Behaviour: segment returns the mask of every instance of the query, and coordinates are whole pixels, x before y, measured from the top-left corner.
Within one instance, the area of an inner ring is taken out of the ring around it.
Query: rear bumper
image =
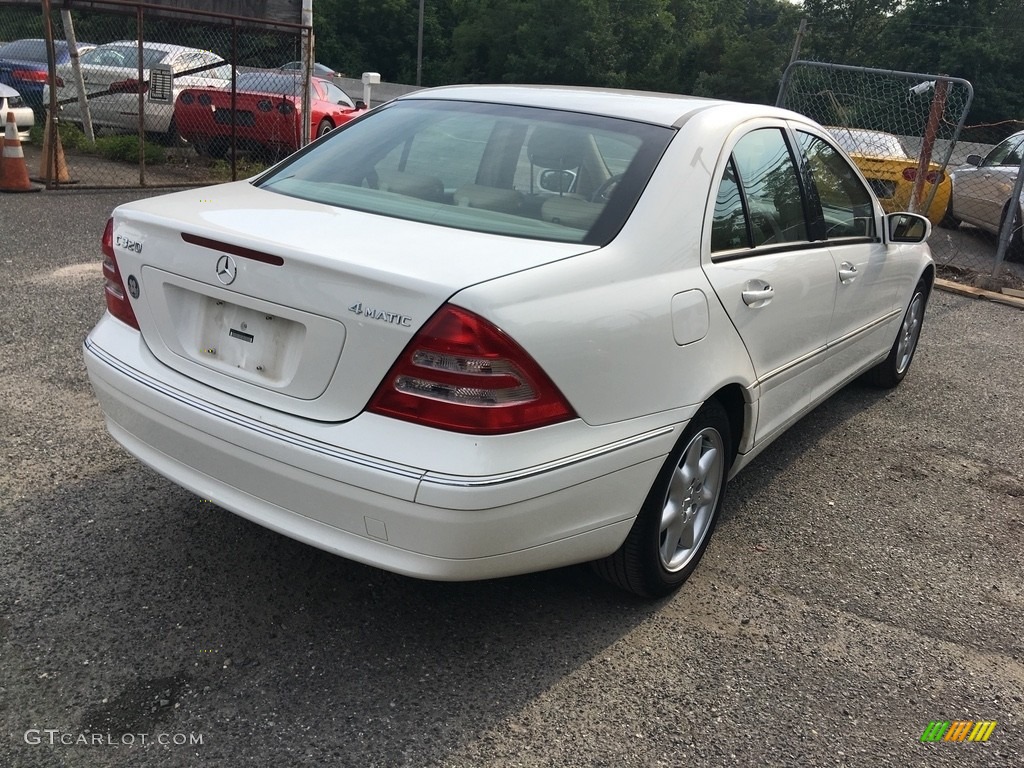
[[[416,427],[365,414],[343,425],[312,424],[309,433],[279,427],[257,406],[237,400],[240,408],[229,409],[201,395],[202,386],[183,379],[147,354],[140,340],[132,354],[123,354],[125,339],[138,334],[107,315],[85,342],[85,362],[112,436],[133,455],[169,479],[224,508],[289,537],[360,562],[407,575],[442,580],[466,580],[505,576],[592,560],[611,553],[622,543],[658,470],[685,424],[663,425],[603,443],[604,430],[578,425],[573,428],[593,430],[598,443],[587,450],[571,450],[561,459],[491,474],[470,466],[466,475],[435,471],[341,445],[366,432],[396,429],[395,444],[408,443],[401,431]],[[536,439],[549,446],[558,433],[537,430]]]

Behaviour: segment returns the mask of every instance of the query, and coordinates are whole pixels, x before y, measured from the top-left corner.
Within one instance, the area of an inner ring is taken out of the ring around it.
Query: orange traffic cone
[[[56,122],[51,120],[48,111],[44,128],[43,147],[38,178],[34,176],[31,180],[48,184],[54,183],[61,184],[77,183],[77,180],[72,180],[69,173]]]
[[[32,185],[29,179],[27,167],[20,141],[13,111],[9,111],[7,115],[2,153],[0,157],[0,192],[36,192],[42,189]]]

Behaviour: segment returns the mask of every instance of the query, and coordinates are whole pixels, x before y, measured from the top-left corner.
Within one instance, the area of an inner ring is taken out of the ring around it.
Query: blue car
[[[46,107],[43,103],[43,89],[48,79],[48,71],[46,41],[42,39],[22,39],[0,45],[0,83],[11,86],[19,92],[26,103],[41,115]],[[67,42],[54,41],[55,56],[57,65],[68,63],[70,59]],[[94,44],[78,43],[79,53],[95,48]]]

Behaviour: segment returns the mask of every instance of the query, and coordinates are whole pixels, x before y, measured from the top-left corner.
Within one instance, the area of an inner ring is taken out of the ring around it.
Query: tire
[[[173,116],[165,133],[156,135],[156,142],[167,147],[176,147],[183,146],[183,142],[179,134],[176,123]]]
[[[942,218],[939,222],[938,226],[946,229],[957,230],[962,222],[952,213],[952,193],[947,203],[946,209]]]
[[[1021,215],[1020,206],[1015,206],[1015,216],[1010,239],[1005,256],[1005,260],[1013,262],[1024,263],[1024,226]],[[1012,204],[1007,204],[1000,221],[1000,232],[1010,210]]]
[[[230,149],[230,141],[221,137],[210,140],[206,146],[206,150],[211,158],[220,160],[224,159],[228,156]]]
[[[319,124],[317,129],[316,138],[320,138],[330,132],[334,127],[330,120],[324,118]]]
[[[659,473],[625,541],[615,553],[592,564],[601,577],[623,589],[643,597],[663,597],[676,591],[695,570],[710,541],[724,497],[726,479],[732,458],[731,429],[726,411],[717,400],[709,400],[695,415]]]
[[[865,373],[863,377],[864,382],[872,386],[889,389],[896,387],[905,377],[908,371],[918,344],[928,297],[928,288],[925,282],[921,280],[916,287],[906,310],[897,336],[886,359]]]

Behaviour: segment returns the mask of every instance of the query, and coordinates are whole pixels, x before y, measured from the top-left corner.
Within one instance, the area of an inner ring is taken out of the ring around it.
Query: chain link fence
[[[1013,192],[1024,150],[1023,124],[1012,123],[964,128],[974,91],[967,80],[933,75],[800,61],[792,63],[785,73],[777,104],[808,116],[828,127],[864,174],[886,211],[909,210],[926,214],[934,226],[930,242],[941,277],[988,288],[1024,288],[1024,272],[1020,217],[1015,221],[1006,212],[1020,209],[1020,188]],[[1005,220],[1007,233],[1001,248],[999,232]]]
[[[359,113],[358,106],[331,77],[307,79],[301,67],[304,49],[313,54],[309,29],[300,25],[240,18],[223,14],[173,11],[127,0],[63,0],[47,17],[43,5],[0,0],[0,82],[16,88],[32,111],[25,153],[30,172],[51,187],[150,187],[197,185],[249,176]],[[55,66],[52,78],[48,64],[47,45],[52,40]]]

